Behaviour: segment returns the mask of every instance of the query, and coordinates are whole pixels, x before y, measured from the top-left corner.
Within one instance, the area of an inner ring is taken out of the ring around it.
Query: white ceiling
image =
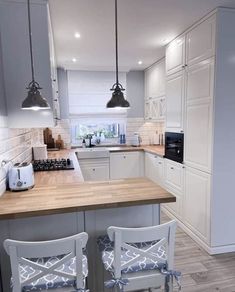
[[[235,0],[118,0],[119,38],[119,48],[120,70],[124,71],[135,70],[141,70],[147,67],[164,55],[164,45],[206,14],[218,6],[231,7],[235,7]],[[58,66],[68,69],[89,70],[113,70],[115,65],[114,28],[114,0],[49,0],[53,27],[56,52]],[[75,39],[74,33],[78,31],[81,35],[81,39]],[[143,61],[143,65],[137,65],[139,60]],[[77,62],[73,63],[71,58],[76,58]]]

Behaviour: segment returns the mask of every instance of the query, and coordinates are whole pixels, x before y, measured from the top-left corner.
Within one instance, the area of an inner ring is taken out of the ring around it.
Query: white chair
[[[65,289],[75,290],[70,288],[73,287],[78,291],[85,291],[85,281],[88,274],[87,262],[87,258],[84,252],[88,238],[88,234],[84,232],[65,238],[48,241],[27,242],[12,240],[8,239],[4,241],[4,247],[7,253],[10,257],[11,268],[12,272],[12,280],[13,292],[44,291],[51,289],[62,291],[68,291]]]
[[[173,291],[173,280],[174,276],[178,280],[181,273],[173,271],[174,250],[175,242],[176,221],[171,221],[171,222],[156,226],[140,228],[131,228],[109,227],[107,230],[108,235],[99,237],[97,241],[100,250],[102,254],[102,259],[105,269],[111,273],[112,279],[106,282],[105,285],[108,288],[115,288],[119,291],[128,291],[147,290],[151,291],[152,288],[159,288],[163,286],[165,287],[165,291]]]

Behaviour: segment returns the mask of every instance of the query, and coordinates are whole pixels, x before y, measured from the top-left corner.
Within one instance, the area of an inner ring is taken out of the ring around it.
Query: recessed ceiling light
[[[74,37],[76,38],[80,38],[81,37],[80,33],[76,32],[75,31]]]
[[[74,58],[73,57],[72,62],[76,63],[74,62],[77,62],[77,60],[78,59]]]
[[[143,63],[140,59],[138,62],[139,65],[142,65]]]

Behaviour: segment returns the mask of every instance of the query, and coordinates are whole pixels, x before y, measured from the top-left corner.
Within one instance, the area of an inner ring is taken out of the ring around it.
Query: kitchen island
[[[2,243],[7,238],[11,238],[21,240],[48,240],[71,235],[79,232],[86,231],[89,235],[88,252],[90,277],[88,282],[90,290],[96,292],[104,292],[103,283],[105,277],[96,246],[96,237],[101,234],[105,233],[107,227],[111,225],[115,225],[127,227],[135,227],[155,225],[160,223],[160,203],[175,202],[175,197],[162,188],[146,178],[140,178],[117,180],[102,182],[84,182],[75,154],[75,150],[50,153],[50,158],[61,157],[69,157],[74,161],[75,170],[58,171],[48,172],[40,172],[35,174],[35,179],[36,183],[34,188],[25,192],[6,192],[0,199],[0,212],[1,268],[3,288],[3,292],[10,292],[10,272],[9,259],[3,249]]]

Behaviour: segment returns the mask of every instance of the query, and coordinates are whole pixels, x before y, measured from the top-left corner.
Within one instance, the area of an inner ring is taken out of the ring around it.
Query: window
[[[72,124],[71,128],[72,144],[73,146],[77,145],[81,145],[82,141],[82,140],[87,138],[87,135],[91,135],[93,136],[92,140],[93,144],[115,144],[119,143],[119,135],[125,132],[125,121],[117,120],[115,121],[99,119],[95,120],[90,119],[88,120],[80,120],[74,121],[70,124]]]

